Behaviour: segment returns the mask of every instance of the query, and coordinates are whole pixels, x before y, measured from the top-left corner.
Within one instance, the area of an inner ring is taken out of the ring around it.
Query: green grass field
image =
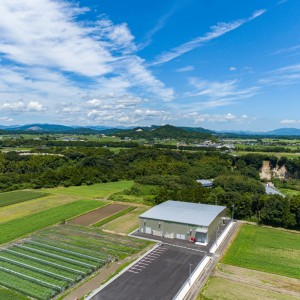
[[[286,276],[300,279],[300,233],[250,225],[244,224],[227,253],[222,262],[224,263],[247,268]]]
[[[48,195],[47,193],[38,192],[28,191],[14,191],[10,192],[0,193],[0,207],[2,207],[18,203],[34,199],[44,197]]]
[[[262,152],[256,151],[258,152],[250,151],[234,151],[236,152],[232,152],[231,155],[241,155],[241,156],[249,154],[256,154],[268,156],[268,155],[271,156],[273,155],[279,158],[282,157],[293,158],[300,157],[300,154],[298,153],[280,152]]]
[[[92,210],[102,206],[106,203],[98,201],[90,200],[80,200],[70,203],[66,204],[23,217],[6,222],[0,224],[0,244],[3,244],[31,233],[35,231],[62,221],[76,216]]]
[[[135,182],[131,181],[122,181],[105,183],[101,183],[88,186],[84,186],[68,187],[69,188],[62,187],[47,189],[41,189],[41,191],[53,194],[62,194],[78,196],[93,198],[104,198],[109,196],[114,193],[122,191],[122,190],[130,188],[133,184]]]

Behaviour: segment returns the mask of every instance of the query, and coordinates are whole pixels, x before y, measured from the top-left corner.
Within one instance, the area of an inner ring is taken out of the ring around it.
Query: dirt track
[[[110,216],[129,207],[129,206],[124,205],[120,204],[110,204],[106,206],[95,210],[88,213],[84,214],[69,221],[68,222],[69,224],[82,225],[90,225]]]

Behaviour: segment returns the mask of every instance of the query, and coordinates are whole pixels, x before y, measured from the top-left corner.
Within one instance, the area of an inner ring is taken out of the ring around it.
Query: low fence
[[[211,257],[205,256],[197,266],[186,281],[178,292],[172,300],[183,300],[196,280],[201,276],[205,269],[207,267],[211,260]]]

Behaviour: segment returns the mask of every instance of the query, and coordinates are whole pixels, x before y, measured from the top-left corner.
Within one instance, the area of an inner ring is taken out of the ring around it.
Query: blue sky
[[[255,130],[264,131],[282,127],[300,127],[300,0],[254,0],[250,1],[232,0],[177,0],[173,1],[101,0],[72,1],[32,0],[11,0],[0,2],[0,125],[39,123],[56,123],[70,125],[89,125],[126,126],[160,124],[202,127],[218,130]]]

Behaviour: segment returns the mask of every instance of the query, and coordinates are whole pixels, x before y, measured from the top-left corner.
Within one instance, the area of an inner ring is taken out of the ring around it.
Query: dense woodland
[[[215,204],[228,206],[229,216],[234,203],[234,212],[235,218],[257,221],[262,224],[292,228],[300,228],[300,196],[286,197],[266,195],[264,187],[259,178],[259,173],[263,160],[269,160],[272,166],[285,164],[291,177],[296,179],[300,178],[300,159],[291,160],[284,158],[278,159],[274,156],[269,156],[249,154],[244,156],[236,157],[214,151],[200,151],[196,152],[184,151],[177,151],[152,147],[138,146],[134,143],[126,143],[130,149],[122,149],[119,153],[115,153],[106,148],[91,143],[88,147],[76,142],[69,142],[68,147],[59,142],[41,147],[40,140],[32,152],[37,153],[48,153],[44,155],[21,155],[14,151],[0,154],[0,191],[5,191],[29,188],[38,189],[44,187],[90,185],[96,183],[130,179],[135,181],[134,186],[126,192],[135,195],[143,194],[147,188],[151,197],[146,198],[149,204],[156,204],[169,199]],[[200,178],[207,179],[214,178],[214,188],[204,188],[195,181]]]

